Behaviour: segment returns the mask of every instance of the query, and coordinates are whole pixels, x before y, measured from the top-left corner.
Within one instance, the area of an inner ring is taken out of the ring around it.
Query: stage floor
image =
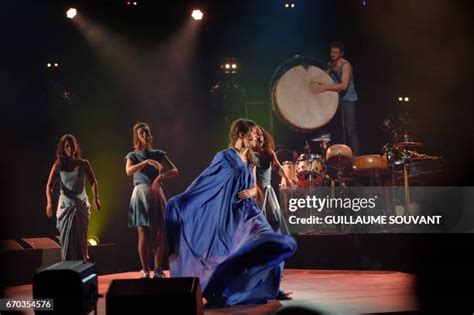
[[[382,271],[351,271],[317,270],[301,270],[289,269],[285,271],[281,286],[283,290],[293,292],[293,301],[273,301],[263,305],[247,306],[239,306],[220,309],[205,310],[205,314],[225,314],[256,315],[271,314],[282,307],[297,305],[305,306],[322,311],[326,314],[340,314],[383,313],[415,311],[416,307],[414,288],[414,276],[407,273]],[[105,295],[110,282],[114,279],[139,278],[139,272],[128,272],[115,274],[99,276],[99,293]],[[32,299],[32,285],[26,285],[22,286],[10,287],[6,288],[6,295],[13,298]],[[98,315],[105,315],[105,298],[100,298],[98,305]],[[32,310],[24,314],[33,314]]]

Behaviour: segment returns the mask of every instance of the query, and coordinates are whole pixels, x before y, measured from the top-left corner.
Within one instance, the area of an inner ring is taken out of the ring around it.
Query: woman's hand
[[[153,167],[158,170],[161,170],[162,169],[162,165],[158,162],[154,160],[150,159],[146,159],[148,160],[145,160],[146,164]]]
[[[52,205],[49,203],[48,202],[46,209],[46,214],[50,219],[52,216]]]
[[[241,200],[246,199],[253,197],[252,191],[249,189],[245,189],[247,190],[243,190],[238,193],[238,196]]]
[[[98,197],[96,197],[95,199],[94,197],[93,205],[95,209],[99,211],[100,209],[100,201]]]
[[[162,175],[160,175],[156,177],[152,184],[152,191],[156,191],[155,192],[159,190],[161,186],[161,182],[163,179],[162,180]]]
[[[295,185],[293,181],[286,175],[285,174],[285,178],[287,182],[287,187],[293,188]]]

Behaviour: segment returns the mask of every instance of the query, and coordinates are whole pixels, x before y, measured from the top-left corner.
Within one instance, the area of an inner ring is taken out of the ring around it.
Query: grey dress
[[[164,213],[166,205],[166,201],[165,196],[161,188],[156,192],[152,191],[151,186],[154,179],[161,173],[153,167],[148,165],[134,174],[134,188],[132,194],[129,208],[128,223],[128,227],[135,227],[142,226],[151,227],[164,225]],[[135,165],[147,159],[151,159],[163,163],[166,156],[166,152],[161,150],[144,150],[129,152],[124,159],[130,159]]]
[[[84,187],[85,181],[85,175],[84,164],[80,163],[75,169],[71,171],[59,170],[60,184],[60,193],[56,215],[57,219],[57,227],[60,233],[60,237],[62,260],[81,260],[86,261],[88,258],[87,236],[90,213],[90,204]]]
[[[259,188],[260,188],[264,195],[263,203],[260,206],[263,213],[272,227],[275,232],[279,232],[285,234],[289,234],[289,230],[281,212],[281,209],[275,192],[271,184],[272,160],[265,155],[261,153],[260,155],[256,170],[257,184]]]

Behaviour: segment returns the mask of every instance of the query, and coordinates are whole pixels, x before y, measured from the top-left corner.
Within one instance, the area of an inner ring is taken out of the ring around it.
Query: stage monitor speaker
[[[50,249],[59,248],[61,247],[59,243],[50,238],[44,237],[40,237],[42,238],[23,238],[22,241],[23,241],[29,245],[32,249]]]
[[[93,310],[96,311],[98,295],[98,283],[97,274],[93,263],[78,261],[64,261],[47,267],[40,268],[34,276],[33,283],[33,297],[36,299],[53,299],[54,307],[54,311],[35,312],[38,314],[87,314]]]
[[[16,241],[14,240],[1,240],[0,243],[0,250],[5,251],[19,251],[23,250],[23,246]]]
[[[203,315],[202,299],[199,278],[187,277],[181,278],[149,279],[125,279],[113,280],[110,285],[106,295],[106,315],[130,314],[174,314]],[[168,311],[173,309],[172,313]]]

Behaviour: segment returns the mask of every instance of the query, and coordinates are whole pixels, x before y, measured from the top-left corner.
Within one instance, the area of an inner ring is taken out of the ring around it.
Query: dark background
[[[245,102],[263,102],[246,108],[250,117],[266,127],[270,126],[270,80],[277,67],[296,54],[328,60],[328,44],[335,39],[346,45],[345,57],[353,64],[356,88],[359,95],[358,118],[362,154],[377,154],[390,137],[379,129],[382,121],[391,113],[403,110],[409,113],[412,140],[423,142],[422,153],[444,157],[445,162],[444,185],[471,186],[474,128],[472,123],[473,9],[472,1],[423,0],[383,1],[367,0],[367,6],[357,0],[297,1],[295,10],[284,9],[284,1],[267,0],[249,1],[174,1],[173,2],[142,1],[135,7],[127,6],[125,1],[1,1],[2,40],[0,76],[1,99],[2,169],[3,198],[1,239],[56,235],[55,222],[45,216],[45,185],[49,171],[54,161],[57,142],[64,133],[72,133],[79,138],[84,158],[90,159],[98,180],[103,210],[99,213],[92,211],[90,234],[98,236],[103,243],[117,243],[135,257],[136,231],[127,228],[127,214],[133,179],[125,175],[123,158],[132,148],[131,129],[136,121],[150,122],[155,147],[166,150],[179,169],[180,176],[166,183],[164,188],[168,198],[182,191],[210,162],[216,151],[226,147],[230,118],[245,115]],[[273,116],[274,133],[278,147],[302,151],[304,141],[314,135],[294,132]],[[236,58],[240,72],[233,77],[238,88],[222,91],[227,97],[223,100],[209,92],[215,83],[229,80],[220,71],[220,64],[228,57]],[[87,27],[97,35],[94,41],[64,15],[70,4],[88,21]],[[189,13],[197,5],[206,13],[203,21],[189,27]],[[398,96],[410,96],[410,103],[398,103]],[[48,62],[58,62],[60,67],[53,69],[45,67]],[[72,92],[72,97],[64,97],[64,90]]]

